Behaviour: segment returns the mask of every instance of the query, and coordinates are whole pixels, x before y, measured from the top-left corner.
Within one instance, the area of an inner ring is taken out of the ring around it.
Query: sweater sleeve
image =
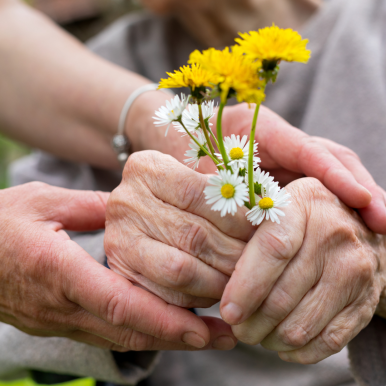
[[[374,316],[370,324],[357,335],[349,344],[349,356],[353,375],[360,386],[384,386],[386,381],[386,320],[378,316]]]

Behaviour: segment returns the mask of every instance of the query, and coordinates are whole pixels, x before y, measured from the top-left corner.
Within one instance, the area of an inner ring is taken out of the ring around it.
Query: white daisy
[[[239,135],[236,137],[233,133],[230,137],[224,137],[224,143],[226,152],[230,161],[228,165],[234,168],[241,168],[239,169],[247,168],[248,164],[249,150],[249,145],[248,136],[243,136],[241,140]],[[254,142],[254,152],[253,163],[255,168],[261,161],[259,157],[255,156],[255,153],[257,153],[257,148],[258,144]],[[222,158],[221,154],[215,154],[218,156]]]
[[[168,125],[165,135],[166,136],[168,132],[171,123],[177,121],[181,118],[184,111],[189,100],[184,94],[181,94],[181,98],[177,95],[172,99],[170,101],[166,101],[166,106],[161,106],[158,111],[155,112],[156,117],[153,117],[155,120],[154,124],[159,127],[160,126]]]
[[[217,176],[213,176],[209,178],[209,183],[214,186],[207,186],[204,191],[206,200],[208,205],[214,203],[211,209],[215,211],[221,211],[221,217],[225,216],[228,212],[234,215],[237,211],[237,206],[243,206],[245,201],[248,201],[248,192],[247,187],[243,181],[243,177],[239,177],[237,172],[233,176],[229,170],[220,170]]]
[[[260,167],[259,167],[254,171],[253,176],[253,178],[255,186],[255,190],[256,194],[261,195],[261,191],[267,187],[267,186],[272,184],[274,179],[274,177],[269,175],[269,172],[265,172],[260,169]],[[245,177],[245,182],[247,186],[249,186],[248,173],[246,170]],[[258,189],[257,193],[256,191],[256,186]]]
[[[266,218],[267,220],[271,219],[271,221],[276,222],[280,225],[280,220],[278,216],[285,216],[285,213],[276,208],[288,206],[291,202],[287,200],[292,196],[286,192],[285,188],[281,189],[276,184],[270,183],[262,192],[262,198],[258,197],[258,201],[256,206],[246,214],[249,221],[251,221],[253,225],[258,225]]]
[[[198,168],[200,158],[207,155],[191,138],[189,146],[191,149],[186,151],[185,156],[190,158],[184,160],[184,162],[188,165],[192,163],[194,163],[193,167],[193,171],[197,166]],[[197,132],[197,137],[196,135],[197,142],[203,146],[206,146],[206,140],[204,134],[200,132]]]
[[[184,125],[189,132],[195,132],[201,128],[199,117],[199,109],[197,104],[189,104],[186,109],[183,113],[182,117],[182,121]],[[202,103],[202,111],[204,120],[208,120],[214,116],[214,101],[210,101]],[[172,123],[178,131],[185,133],[185,130],[179,122]],[[212,126],[212,125],[209,121],[209,125]]]

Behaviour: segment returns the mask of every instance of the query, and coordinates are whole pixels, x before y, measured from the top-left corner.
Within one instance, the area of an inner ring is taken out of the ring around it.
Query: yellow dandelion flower
[[[193,91],[197,88],[204,87],[209,87],[213,84],[216,84],[218,81],[216,75],[203,68],[197,64],[193,64],[190,66],[184,66],[177,70],[173,73],[166,73],[170,77],[166,79],[161,79],[159,86],[159,88],[173,88],[188,87],[192,89]]]
[[[308,39],[303,39],[299,33],[291,29],[281,29],[274,24],[270,27],[267,27],[258,31],[252,31],[248,33],[240,33],[240,38],[235,39],[242,49],[246,56],[254,60],[273,62],[282,60],[290,62],[295,62],[307,63],[311,55],[311,51],[306,49]]]
[[[202,52],[196,50],[190,56],[189,63],[195,63],[199,64],[204,68],[218,76],[218,81],[221,92],[221,101],[225,103],[229,95],[235,94],[236,98],[240,102],[244,101],[250,103],[260,103],[265,97],[264,93],[261,89],[263,84],[258,75],[260,67],[259,63],[254,62],[245,56],[239,49],[232,51],[228,47],[221,51],[211,48]]]

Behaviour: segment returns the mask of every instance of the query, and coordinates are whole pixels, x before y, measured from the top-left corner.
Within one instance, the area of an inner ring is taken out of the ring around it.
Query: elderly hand
[[[317,180],[305,177],[292,183],[286,189],[291,193],[293,203],[285,210],[286,216],[280,225],[267,221],[260,226],[245,249],[225,290],[221,303],[221,313],[225,321],[231,324],[236,337],[245,343],[254,344],[260,343],[266,348],[277,351],[282,359],[305,364],[315,363],[339,351],[370,322],[386,284],[386,237],[372,233],[362,222],[357,214],[342,203]]]
[[[263,170],[269,171],[282,186],[302,176],[315,177],[348,206],[352,208],[360,208],[359,212],[368,227],[374,232],[386,235],[386,193],[377,185],[356,154],[351,150],[332,141],[322,138],[312,137],[297,129],[267,108],[262,106],[260,111],[255,138],[259,145],[259,155],[262,160],[261,166]],[[249,109],[246,103],[224,109],[223,135],[228,136],[233,133],[240,136],[249,135],[254,109]],[[363,187],[372,193],[371,204],[369,194]]]
[[[180,350],[206,347],[231,348],[236,343],[228,326],[211,319],[202,320],[189,311],[167,304],[156,296],[132,285],[129,281],[98,263],[78,245],[70,239],[63,229],[78,231],[96,230],[104,227],[106,204],[109,194],[98,192],[74,191],[53,187],[40,183],[32,183],[0,191],[0,321],[10,324],[31,335],[44,336],[60,336],[108,349],[120,351],[139,350],[175,349]]]
[[[209,176],[197,173],[170,157],[154,151],[148,151],[133,154],[126,164],[121,185],[112,193],[107,206],[105,244],[105,249],[111,269],[159,296],[169,303],[184,307],[209,307],[220,299],[234,267],[254,229],[244,216],[247,208],[241,208],[235,216],[220,217],[220,213],[211,211],[205,200],[203,192]]]

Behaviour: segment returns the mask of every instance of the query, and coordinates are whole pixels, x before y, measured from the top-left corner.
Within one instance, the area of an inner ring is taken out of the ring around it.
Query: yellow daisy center
[[[233,197],[235,193],[235,189],[233,185],[229,184],[224,184],[221,189],[221,193],[224,198],[228,199]]]
[[[230,152],[230,156],[232,160],[242,159],[244,157],[244,153],[242,149],[239,147],[235,147],[237,148],[232,148]]]
[[[267,197],[261,199],[258,204],[260,208],[264,210],[273,208],[274,204],[273,200],[271,198]]]

